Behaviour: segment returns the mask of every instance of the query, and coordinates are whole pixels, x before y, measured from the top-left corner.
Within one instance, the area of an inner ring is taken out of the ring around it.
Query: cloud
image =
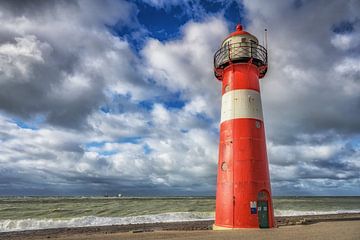
[[[221,41],[227,33],[227,29],[226,22],[220,18],[211,17],[200,23],[194,22],[188,22],[182,29],[182,38],[171,41],[161,42],[155,39],[149,39],[141,53],[146,61],[146,68],[150,76],[154,79],[157,84],[165,87],[172,92],[180,92],[184,100],[190,100],[207,105],[202,109],[212,118],[219,115],[219,104],[212,104],[219,102],[219,93],[221,84],[214,80],[212,66],[213,62],[213,54],[219,46]],[[194,102],[192,102],[192,108],[194,108]]]
[[[194,19],[199,19],[207,16],[207,13],[200,0],[195,0],[147,0],[142,1],[153,7],[167,11],[168,11],[173,7],[177,7],[181,9],[181,10],[178,15],[182,16],[186,16],[191,18]]]
[[[38,175],[48,180],[42,184],[31,181],[34,191],[41,192],[57,182],[61,182],[60,186],[70,190],[89,183],[88,194],[99,186],[105,189],[129,190],[132,185],[134,189],[149,188],[157,189],[166,188],[174,188],[181,192],[188,188],[189,192],[210,192],[214,184],[216,171],[217,141],[216,129],[209,120],[203,119],[216,117],[219,106],[213,102],[219,101],[219,84],[213,79],[212,66],[212,53],[227,30],[224,19],[211,18],[206,22],[190,22],[183,27],[181,39],[161,42],[155,39],[147,39],[140,56],[136,56],[125,40],[112,36],[95,21],[91,22],[92,30],[86,32],[82,17],[77,16],[70,25],[68,20],[63,19],[58,23],[68,35],[67,41],[54,41],[54,31],[46,29],[43,32],[33,26],[35,19],[26,19],[27,25],[24,29],[25,35],[13,43],[7,42],[2,45],[0,52],[7,56],[13,56],[17,62],[21,60],[19,55],[27,56],[26,69],[27,73],[17,80],[17,86],[36,87],[38,82],[38,95],[30,93],[34,97],[28,100],[11,88],[14,98],[6,96],[2,109],[9,115],[3,116],[3,129],[9,129],[1,133],[4,149],[2,153],[3,166],[11,173],[17,167],[25,172],[31,172],[34,165]],[[11,114],[27,117],[44,113],[46,123],[35,129],[25,129],[18,126],[15,122],[7,120]],[[169,109],[156,99],[160,96],[163,101],[178,91],[184,105],[178,108]],[[25,179],[29,177],[25,175],[20,178],[16,189],[27,185]],[[72,6],[61,6],[58,15],[63,16]],[[7,77],[3,77],[3,84],[5,88],[14,83]],[[79,1],[76,7],[84,10],[90,8]],[[144,108],[140,105],[142,101],[151,101],[150,106]],[[98,20],[101,24],[110,21],[100,16]],[[68,58],[69,62],[60,67],[58,63]],[[78,123],[86,123],[86,128],[78,127]],[[200,39],[206,30],[208,37]],[[8,63],[17,70],[17,64]],[[22,93],[29,94],[27,87]],[[104,107],[104,111],[98,111],[100,106]],[[18,145],[23,146],[20,152]],[[182,61],[181,67],[176,65]],[[77,27],[74,33],[74,23]]]
[[[358,40],[360,36],[351,34],[337,34],[332,37],[331,42],[335,47],[340,49],[343,50],[349,50],[358,46],[358,43],[357,38]]]
[[[305,2],[298,8],[294,8],[291,4],[283,2],[273,6],[263,6],[268,11],[260,11],[258,3],[254,2],[245,2],[249,12],[248,17],[254,20],[248,30],[255,32],[261,32],[261,28],[268,27],[269,33],[270,71],[267,78],[262,81],[265,117],[272,127],[269,131],[269,137],[278,135],[280,129],[290,127],[306,133],[323,132],[334,129],[338,132],[350,132],[359,130],[360,115],[355,112],[358,107],[359,95],[357,91],[351,92],[345,88],[357,81],[356,75],[344,77],[339,71],[346,62],[349,68],[348,54],[336,51],[330,42],[331,38],[337,34],[330,29],[345,17],[352,18],[351,9],[355,3],[343,4],[339,1],[325,7],[324,9],[321,2]],[[282,18],[270,13],[285,6],[288,17],[286,24],[280,24]],[[322,7],[321,13],[316,13],[316,31],[313,25],[313,19],[304,17],[308,11],[313,12]],[[294,136],[293,131],[280,131],[289,133],[289,137]],[[287,121],[283,121],[285,111],[287,116]],[[352,64],[357,64],[355,58]],[[351,115],[351,118],[344,117]]]
[[[137,5],[123,1],[75,1],[71,2],[25,1],[19,5],[13,1],[3,1],[0,16],[0,113],[0,189],[3,194],[91,194],[122,193],[136,195],[150,195],[213,194],[215,190],[221,94],[221,84],[213,76],[213,55],[233,24],[223,17],[224,12],[207,13],[201,2],[147,1],[151,6],[168,11],[174,6],[184,9],[187,20],[175,37],[160,40],[153,37],[137,18],[138,10]],[[269,28],[269,47],[270,67],[267,76],[261,80],[262,96],[273,190],[275,194],[358,194],[360,167],[359,130],[360,126],[359,47],[356,43],[359,35],[358,5],[356,1],[326,3],[322,1],[280,1],[269,3],[257,1],[244,1],[247,29],[261,39],[264,27]],[[202,9],[199,16],[193,16],[188,12],[198,7]],[[142,43],[134,47],[132,38]]]
[[[360,114],[358,110],[360,101],[358,83],[359,76],[357,67],[358,61],[357,55],[353,55],[345,50],[359,51],[353,39],[358,39],[358,28],[356,22],[350,33],[338,33],[333,31],[334,27],[345,21],[353,22],[359,15],[352,10],[359,7],[357,2],[353,1],[344,4],[340,0],[324,6],[322,1],[302,1],[300,5],[294,6],[291,2],[280,1],[274,4],[265,4],[258,1],[244,1],[250,23],[248,30],[259,35],[264,28],[269,28],[269,46],[270,68],[267,77],[261,80],[263,101],[269,148],[269,157],[272,167],[272,176],[276,192],[284,193],[284,185],[276,182],[288,180],[308,183],[298,186],[298,192],[306,192],[305,188],[310,188],[308,192],[313,192],[314,187],[308,187],[312,180],[332,181],[334,189],[342,184],[340,180],[337,185],[337,179],[359,179],[358,168],[345,160],[350,153],[352,161],[359,161],[357,156],[358,148],[348,144],[358,135],[360,128]],[[280,16],[274,12],[285,12]]]
[[[216,171],[217,135],[206,128],[197,128],[183,124],[182,118],[189,118],[189,122],[197,121],[195,115],[189,115],[181,110],[170,112],[160,105],[155,105],[152,113],[160,111],[166,121],[157,114],[149,114],[146,118],[140,114],[105,114],[96,118],[102,123],[91,132],[65,131],[56,128],[24,129],[2,117],[0,137],[3,146],[0,152],[3,172],[1,176],[3,180],[1,186],[4,193],[13,194],[30,186],[34,194],[60,193],[77,194],[87,194],[111,192],[125,192],[129,194],[166,194],[176,190],[180,194],[185,192],[192,193],[208,193],[214,185]],[[144,188],[152,189],[152,193],[137,192]],[[16,180],[8,174],[17,175]],[[141,136],[131,140],[137,134]],[[30,175],[36,173],[36,178]]]
[[[8,113],[29,119],[37,114],[43,115],[48,123],[62,126],[75,128],[86,125],[87,117],[99,108],[105,101],[107,89],[112,89],[114,94],[129,94],[136,99],[143,98],[146,93],[143,89],[147,84],[137,66],[139,61],[125,40],[114,36],[106,29],[105,25],[115,25],[119,26],[129,24],[135,14],[136,10],[132,4],[121,1],[116,2],[106,1],[99,5],[93,1],[63,2],[54,3],[42,2],[35,6],[31,1],[25,2],[22,8],[14,8],[15,1],[3,2],[1,18],[2,24],[0,31],[2,35],[0,45],[0,86],[0,108]]]

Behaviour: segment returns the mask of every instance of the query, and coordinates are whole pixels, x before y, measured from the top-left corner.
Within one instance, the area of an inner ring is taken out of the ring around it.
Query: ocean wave
[[[168,213],[163,213],[159,214],[124,217],[108,217],[88,216],[66,219],[32,219],[0,220],[0,232],[31,230],[55,228],[78,227],[100,226],[133,224],[150,223],[172,222],[191,221],[214,220],[214,212],[172,212]],[[315,215],[333,214],[352,213],[360,213],[360,209],[350,210],[319,211],[283,210],[275,209],[275,216],[292,216]]]
[[[275,209],[274,214],[276,216],[296,216],[315,215],[319,215],[334,214],[353,213],[360,213],[360,209],[344,210],[340,210],[322,211],[317,211],[299,210],[279,210]]]
[[[19,231],[27,230],[44,229],[55,228],[78,227],[98,226],[117,225],[135,224],[144,223],[176,222],[187,221],[193,221],[210,220],[214,219],[214,213],[204,212],[177,212],[173,213],[164,213],[160,214],[148,215],[125,217],[105,217],[89,216],[67,219],[30,219],[4,220],[0,220],[0,232]]]

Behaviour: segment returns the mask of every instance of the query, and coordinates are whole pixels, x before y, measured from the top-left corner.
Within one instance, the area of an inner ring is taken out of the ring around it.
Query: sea
[[[144,223],[153,223],[183,221],[214,220],[215,197],[0,197],[0,232],[55,228],[69,227],[99,226]],[[360,197],[274,197],[273,200],[275,216],[293,216],[350,213],[360,213]]]

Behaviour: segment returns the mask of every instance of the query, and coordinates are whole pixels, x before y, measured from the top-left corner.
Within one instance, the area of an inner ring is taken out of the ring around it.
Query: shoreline
[[[124,233],[142,233],[164,231],[200,231],[211,230],[214,220],[206,220],[204,221],[200,220],[198,221],[172,222],[166,223],[153,223],[135,224],[119,225],[99,226],[64,228],[55,228],[32,230],[5,232],[0,232],[0,239],[6,239],[13,240],[22,239],[26,240],[44,238],[57,238],[78,235],[91,235],[96,234],[96,235]],[[342,214],[313,215],[297,216],[283,216],[275,217],[277,227],[282,227],[296,225],[309,225],[321,222],[333,222],[337,221],[341,222],[350,221],[360,221],[360,213],[346,213]]]

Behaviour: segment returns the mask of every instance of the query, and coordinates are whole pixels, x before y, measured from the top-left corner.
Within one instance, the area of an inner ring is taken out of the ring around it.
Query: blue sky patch
[[[103,145],[107,142],[88,142],[90,143],[86,143],[85,146],[87,148],[91,148],[96,147],[94,148],[105,146]]]
[[[140,136],[132,136],[130,137],[122,137],[118,138],[116,142],[119,143],[131,143],[135,144],[140,142],[142,139],[142,137]]]
[[[44,115],[37,114],[36,117],[32,118],[33,119],[25,120],[17,117],[13,118],[12,117],[12,121],[17,124],[20,128],[27,129],[37,130],[41,124],[45,122],[46,118]]]

